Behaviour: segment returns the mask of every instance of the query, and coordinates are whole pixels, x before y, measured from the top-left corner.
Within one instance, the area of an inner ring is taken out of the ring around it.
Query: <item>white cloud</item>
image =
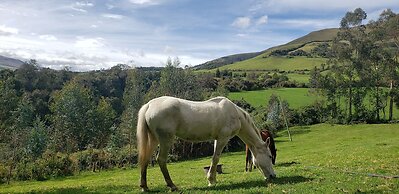
[[[256,25],[258,25],[267,24],[268,22],[268,17],[269,16],[265,15],[263,16],[257,19],[259,20],[256,21]]]
[[[249,27],[251,23],[251,19],[248,17],[238,17],[238,19],[237,17],[231,25],[235,27],[244,29]]]
[[[160,3],[156,0],[128,0],[132,3],[138,5],[156,5]]]
[[[248,37],[248,34],[238,33],[240,34],[236,34],[236,36],[241,38]]]
[[[55,41],[58,40],[54,35],[50,35],[46,34],[47,35],[40,35],[39,38],[43,40],[51,41]]]
[[[107,9],[111,9],[115,8],[115,5],[110,4],[106,4]]]
[[[75,2],[72,6],[71,4],[71,9],[79,12],[85,13],[89,12],[85,9],[83,8],[87,8],[95,6],[94,5],[93,3],[86,1],[77,1],[79,2]]]
[[[76,37],[79,39],[75,42],[74,46],[80,48],[93,49],[103,47],[105,46],[103,38],[90,38]]]
[[[103,17],[111,19],[119,19],[117,20],[122,19],[125,17],[123,15],[115,14],[102,14],[102,18]]]
[[[8,27],[4,25],[0,25],[0,36],[3,36],[1,35],[5,36],[14,35],[18,34],[19,30],[16,28]]]
[[[168,54],[175,53],[176,50],[172,47],[168,45],[167,44],[164,48],[163,52]]]
[[[79,7],[92,7],[95,5],[93,3],[86,1],[82,1],[78,2],[75,2],[75,5]]]
[[[79,12],[86,13],[87,13],[87,10],[81,8],[71,7],[71,9]]]

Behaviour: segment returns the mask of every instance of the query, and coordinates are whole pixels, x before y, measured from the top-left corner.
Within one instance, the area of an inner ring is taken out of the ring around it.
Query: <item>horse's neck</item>
[[[241,110],[243,112],[239,113],[241,114],[240,118],[241,122],[241,129],[238,135],[240,139],[242,139],[243,140],[245,144],[249,145],[250,148],[261,146],[263,141],[262,140],[260,134],[258,130],[253,123],[249,117],[249,115],[245,115],[247,114]]]

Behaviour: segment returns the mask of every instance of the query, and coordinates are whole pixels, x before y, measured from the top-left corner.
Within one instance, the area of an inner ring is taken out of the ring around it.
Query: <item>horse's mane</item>
[[[249,113],[242,108],[238,106],[235,103],[234,105],[236,106],[237,110],[243,114],[244,118],[248,124],[250,124],[255,131],[256,133],[259,137],[261,136],[259,128],[257,127],[256,126],[252,118]]]

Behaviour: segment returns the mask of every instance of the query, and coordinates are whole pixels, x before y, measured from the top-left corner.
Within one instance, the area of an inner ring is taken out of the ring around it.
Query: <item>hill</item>
[[[213,69],[218,68],[225,65],[231,64],[238,61],[242,61],[255,57],[263,52],[253,52],[255,53],[250,53],[236,54],[227,56],[212,60],[207,62],[193,67],[193,71],[194,70]]]
[[[399,175],[399,164],[397,160],[399,156],[399,124],[384,124],[338,125],[321,124],[311,126],[295,127],[290,129],[293,141],[289,143],[286,131],[279,132],[275,142],[278,150],[276,163],[274,167],[277,177],[266,184],[258,170],[249,173],[244,172],[245,166],[245,152],[223,153],[219,162],[223,165],[223,174],[217,175],[218,183],[213,187],[208,187],[203,168],[211,163],[210,157],[168,164],[171,177],[179,188],[181,193],[399,193],[399,178],[386,178],[393,175]],[[0,193],[139,193],[139,177],[140,173],[138,168],[130,168],[95,172],[83,172],[76,176],[59,178],[45,181],[23,181],[0,185]],[[152,193],[169,193],[159,167],[149,167],[148,173],[149,185]]]
[[[0,55],[0,69],[2,68],[15,69],[19,68],[24,62],[20,60],[16,59],[3,56]]]
[[[312,50],[317,47],[328,45],[334,38],[338,32],[338,28],[332,28],[312,32],[304,36],[282,45],[276,46],[260,52],[259,53],[241,54],[228,56],[213,60],[194,67],[195,70],[204,69],[212,69],[216,68],[232,70],[282,70],[286,71],[293,70],[304,70],[313,68],[314,66],[318,66],[326,62],[326,60],[323,55],[311,54]]]

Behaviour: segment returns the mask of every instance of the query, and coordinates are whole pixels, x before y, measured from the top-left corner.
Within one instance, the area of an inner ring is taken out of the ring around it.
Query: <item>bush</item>
[[[135,149],[130,151],[129,147],[125,147],[120,149],[110,149],[106,150],[96,149],[92,149],[86,150],[72,154],[71,157],[72,161],[76,164],[78,171],[87,170],[95,171],[101,169],[108,169],[116,167],[124,167],[131,166],[137,164],[138,158],[137,152]]]
[[[5,183],[7,181],[8,175],[8,167],[0,163],[0,184],[3,183]]]
[[[306,125],[310,125],[324,122],[327,120],[329,111],[320,102],[316,102],[311,105],[303,107],[296,111],[295,112],[292,118],[291,123],[295,124]]]
[[[23,161],[23,162],[18,163],[15,168],[15,172],[14,177],[16,180],[29,180],[31,177],[31,171],[30,173],[31,165],[27,162]]]
[[[49,175],[50,174],[51,174],[50,170],[47,167],[47,163],[45,160],[41,159],[35,161],[33,165],[30,165],[31,169],[31,179],[37,180],[40,181],[46,180],[50,178]]]
[[[38,160],[40,165],[45,166],[45,172],[48,177],[52,177],[67,176],[73,175],[75,171],[77,168],[75,163],[70,159],[69,155],[61,153],[50,153],[48,152],[44,154],[42,161]]]

